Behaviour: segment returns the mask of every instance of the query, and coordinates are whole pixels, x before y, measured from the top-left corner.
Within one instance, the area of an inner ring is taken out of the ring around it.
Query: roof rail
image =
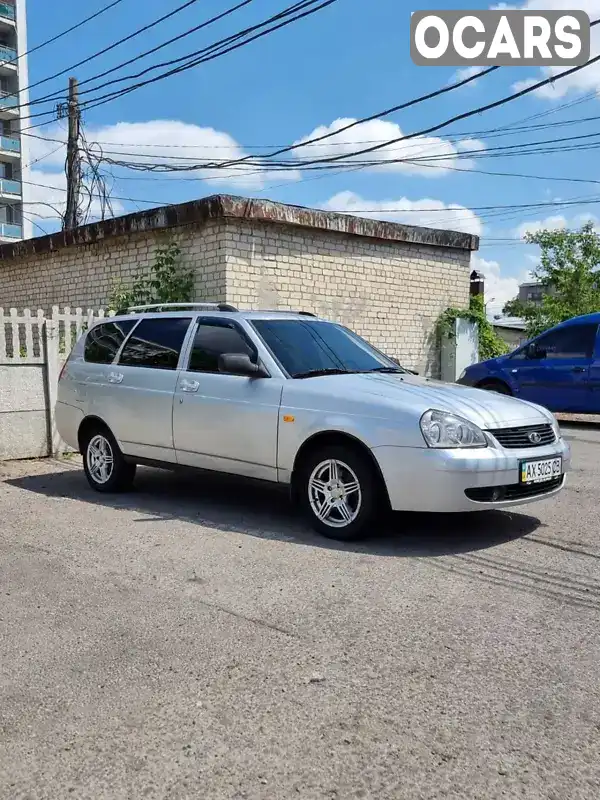
[[[299,311],[284,309],[257,309],[258,312],[265,313],[271,313],[292,314],[299,315],[303,316],[316,317],[317,315],[311,312],[305,311]]]
[[[127,308],[127,313],[149,311],[160,311],[166,309],[188,309],[193,310],[197,309],[212,310],[217,310],[223,312],[237,312],[238,308],[226,303],[217,303],[202,302],[198,303],[170,303],[154,304],[135,306],[131,306]]]

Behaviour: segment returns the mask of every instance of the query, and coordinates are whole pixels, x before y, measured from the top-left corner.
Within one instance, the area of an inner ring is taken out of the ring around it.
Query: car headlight
[[[442,449],[457,448],[487,447],[488,443],[484,433],[480,428],[471,422],[454,414],[432,409],[424,413],[420,421],[420,426],[424,439],[429,447]]]
[[[466,376],[467,371],[466,367],[461,373],[458,379],[458,383],[459,382]]]
[[[557,440],[559,440],[562,438],[562,434],[558,420],[552,412],[549,412],[550,420],[552,426]]]

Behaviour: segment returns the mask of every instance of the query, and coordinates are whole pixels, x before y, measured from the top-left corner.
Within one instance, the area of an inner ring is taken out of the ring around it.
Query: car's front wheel
[[[492,381],[485,381],[479,384],[477,388],[501,394],[510,396],[512,393],[509,387],[504,383],[500,381],[490,380]]]
[[[382,506],[382,495],[379,476],[369,458],[354,448],[341,445],[330,445],[314,449],[303,459],[298,478],[298,492],[303,511],[314,529],[328,538],[343,541],[354,541],[371,533]]]
[[[125,491],[130,488],[133,482],[137,466],[126,461],[114,437],[106,427],[96,427],[88,432],[83,444],[82,452],[86,477],[91,487],[97,491],[105,493]]]

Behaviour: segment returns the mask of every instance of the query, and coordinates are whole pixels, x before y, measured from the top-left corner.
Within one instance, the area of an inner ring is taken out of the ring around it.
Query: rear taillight
[[[71,357],[73,351],[71,351],[71,352],[65,361],[60,371],[58,379],[59,383],[61,381],[63,377],[69,361]]]

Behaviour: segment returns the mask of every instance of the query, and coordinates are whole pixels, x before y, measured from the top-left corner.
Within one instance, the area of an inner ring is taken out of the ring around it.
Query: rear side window
[[[115,322],[109,322],[96,325],[88,332],[85,343],[84,358],[86,362],[102,364],[111,364],[123,342],[134,326],[137,321],[132,319]]]
[[[191,353],[188,371],[199,372],[219,372],[218,364],[219,356],[225,354],[247,354],[252,358],[255,354],[254,349],[233,324],[214,322],[201,321],[198,326]]]
[[[150,318],[141,321],[123,349],[119,361],[121,365],[170,370],[176,370],[181,350],[190,322],[190,318]]]
[[[583,358],[592,358],[598,326],[593,324],[580,324],[570,326],[551,332],[536,341],[537,348],[546,351],[546,358],[553,360]]]

